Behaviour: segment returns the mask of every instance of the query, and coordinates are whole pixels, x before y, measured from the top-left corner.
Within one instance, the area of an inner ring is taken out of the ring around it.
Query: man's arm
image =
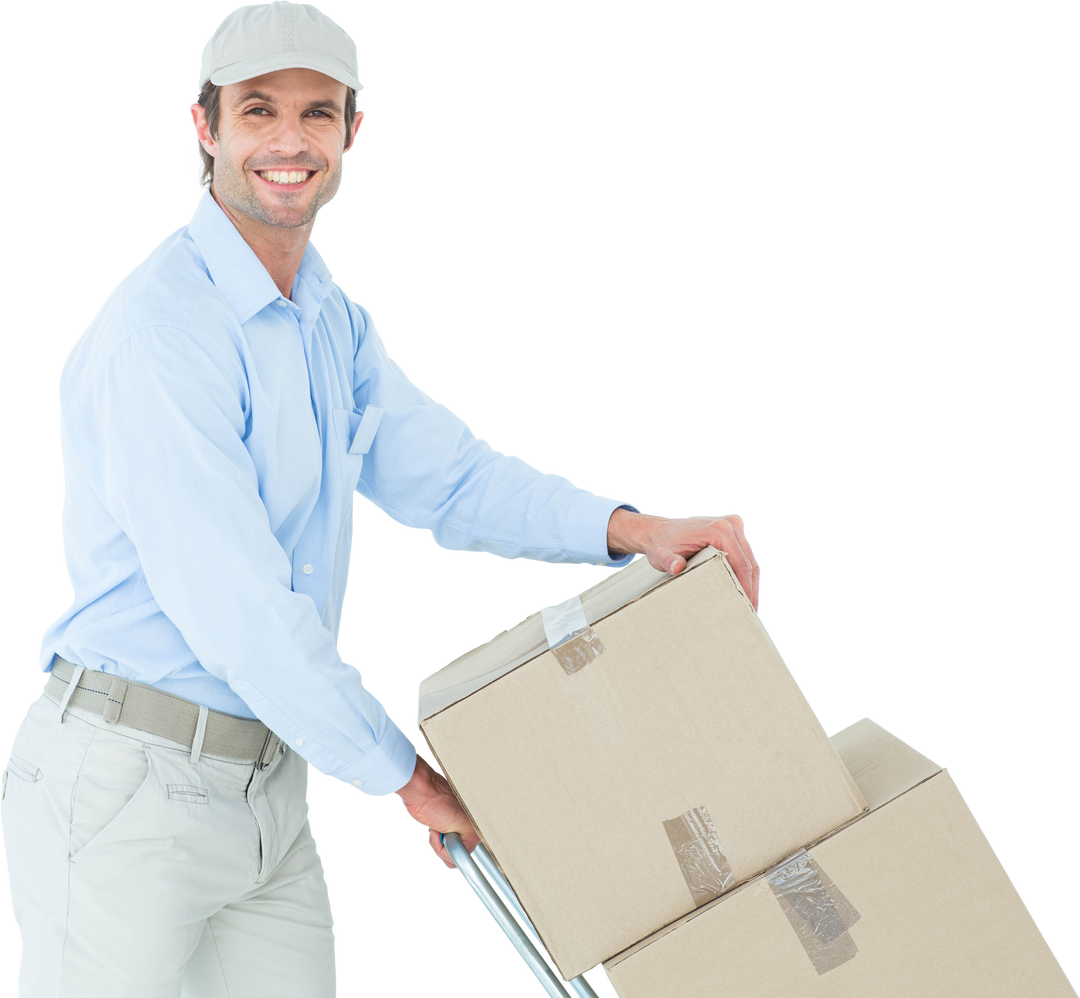
[[[606,542],[609,517],[621,502],[592,494],[557,475],[543,473],[516,457],[500,453],[474,435],[459,417],[415,387],[388,355],[366,311],[348,301],[356,338],[354,361],[354,401],[357,411],[373,405],[384,409],[364,464],[356,489],[399,522],[431,531],[438,544],[449,549],[486,551],[508,558],[522,557],[555,562],[613,564]]]
[[[620,508],[612,513],[608,526],[608,549],[613,556],[635,553],[644,554],[654,568],[677,576],[685,567],[687,559],[708,545],[724,552],[753,607],[757,609],[760,570],[745,536],[742,519],[734,514],[718,518],[706,517],[671,519],[631,512]]]

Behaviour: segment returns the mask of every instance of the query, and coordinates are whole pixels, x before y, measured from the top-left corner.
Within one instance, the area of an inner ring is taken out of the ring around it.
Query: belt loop
[[[62,724],[64,719],[64,715],[71,699],[85,670],[83,666],[74,666],[74,670],[69,680],[68,686],[64,693],[59,706],[58,721]]]
[[[204,740],[208,716],[208,708],[204,705],[199,705],[199,714],[190,756],[190,761],[193,765],[199,762]]]
[[[103,713],[104,720],[108,723],[113,724],[118,723],[128,687],[128,683],[121,679],[114,677],[111,681],[106,697]]]
[[[266,769],[274,759],[282,740],[272,731],[268,730],[267,735],[265,740],[257,762],[257,769],[262,770]]]

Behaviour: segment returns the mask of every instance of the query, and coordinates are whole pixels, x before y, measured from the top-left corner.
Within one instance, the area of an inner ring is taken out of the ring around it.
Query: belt
[[[239,762],[254,763],[264,769],[277,755],[282,740],[260,721],[222,713],[150,686],[93,670],[83,669],[55,655],[45,690],[46,697],[61,705],[61,715],[69,705],[103,715],[106,722],[120,724],[177,742],[192,750],[193,762],[203,753]]]

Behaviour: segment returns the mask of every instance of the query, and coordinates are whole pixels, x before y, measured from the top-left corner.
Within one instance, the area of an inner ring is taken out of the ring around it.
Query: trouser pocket
[[[9,760],[7,768],[3,771],[3,778],[2,791],[0,791],[0,799],[6,799],[9,775],[26,783],[33,784],[39,782],[42,778],[42,773],[39,767],[33,765],[17,756],[13,753]]]
[[[69,848],[69,856],[74,859],[104,833],[124,820],[134,798],[147,782],[151,769],[145,745],[137,740],[98,729],[88,748],[77,777],[72,800]]]

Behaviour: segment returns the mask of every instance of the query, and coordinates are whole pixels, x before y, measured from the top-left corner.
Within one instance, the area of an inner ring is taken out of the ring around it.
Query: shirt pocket
[[[369,405],[362,411],[354,409],[335,409],[333,413],[334,428],[338,438],[338,451],[341,461],[342,485],[343,500],[347,508],[351,508],[351,494],[358,482],[362,468],[364,455],[368,453],[383,416],[383,407]]]

